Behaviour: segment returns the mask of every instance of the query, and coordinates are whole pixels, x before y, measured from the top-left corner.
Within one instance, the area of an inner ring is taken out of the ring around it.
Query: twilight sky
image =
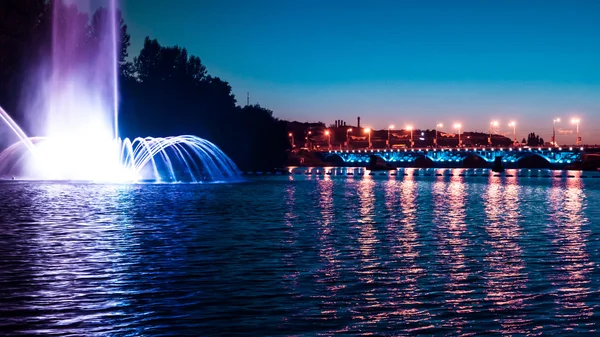
[[[357,115],[365,125],[381,129],[395,123],[398,128],[410,123],[418,128],[432,128],[441,121],[447,129],[453,122],[462,122],[464,129],[486,131],[492,118],[500,121],[499,133],[513,131],[507,125],[510,120],[516,120],[519,139],[534,131],[549,141],[553,117],[562,117],[561,129],[572,129],[569,119],[574,115],[582,119],[581,131],[584,143],[600,143],[600,1],[568,0],[472,0],[397,0],[393,1],[313,0],[294,1],[280,0],[144,0],[120,0],[132,39],[131,56],[137,55],[145,36],[150,35],[164,45],[180,45],[201,58],[211,74],[221,77],[231,84],[239,103],[244,104],[249,90],[252,103],[258,103],[273,110],[277,117],[303,121],[322,121],[328,124],[339,118],[355,125]],[[573,142],[575,135],[562,135],[558,140],[562,143]]]

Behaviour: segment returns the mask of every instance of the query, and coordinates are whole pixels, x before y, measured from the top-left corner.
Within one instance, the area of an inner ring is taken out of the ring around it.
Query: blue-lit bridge
[[[504,167],[509,168],[519,167],[525,164],[537,166],[561,168],[569,166],[581,161],[587,149],[578,147],[559,148],[539,147],[509,147],[505,148],[426,148],[404,149],[385,149],[342,150],[322,151],[318,153],[323,160],[347,166],[365,166],[369,161],[372,155],[378,156],[391,165],[403,167],[418,166],[453,167],[468,167],[472,165],[487,167],[491,167],[498,157]]]

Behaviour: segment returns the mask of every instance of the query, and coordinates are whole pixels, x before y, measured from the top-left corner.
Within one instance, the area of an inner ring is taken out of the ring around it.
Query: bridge
[[[524,147],[486,148],[423,148],[401,149],[364,149],[320,151],[319,155],[323,160],[346,166],[363,166],[368,163],[372,155],[379,156],[388,163],[395,166],[406,167],[491,167],[497,159],[507,168],[515,168],[525,166],[556,168],[563,168],[582,161],[587,148],[579,147],[558,148],[548,147]]]

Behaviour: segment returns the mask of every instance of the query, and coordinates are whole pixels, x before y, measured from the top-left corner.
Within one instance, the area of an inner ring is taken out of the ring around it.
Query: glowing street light
[[[324,132],[326,133],[324,134],[328,136],[328,149],[331,149],[331,135],[329,130],[327,130]]]
[[[350,141],[349,137],[349,133],[352,132],[352,128],[348,128],[346,131],[346,147],[349,148]]]
[[[514,121],[512,121],[507,125],[514,128],[513,129],[514,140],[513,141],[515,145],[517,143],[516,130],[516,122]]]
[[[553,126],[552,141],[552,145],[557,146],[556,137],[556,123],[559,122],[560,122],[560,118],[556,118],[554,119],[553,120]]]
[[[309,148],[309,144],[310,140],[309,137],[312,133],[312,131],[308,130],[306,134],[305,141],[305,147],[308,148]]]
[[[576,145],[580,144],[581,140],[581,138],[579,134],[579,129],[580,119],[578,118],[573,118],[571,122],[574,124],[576,124],[576,137],[577,137],[576,141]]]
[[[413,126],[411,125],[407,125],[406,128],[406,130],[410,131],[410,147],[412,148],[414,146],[413,135]]]
[[[290,132],[288,135],[289,136],[292,149],[295,147],[293,133]]]
[[[458,129],[458,147],[462,146],[461,145],[461,131],[462,125],[459,123],[455,123],[454,126],[455,129]]]
[[[393,125],[389,125],[388,128],[388,137],[387,144],[388,148],[391,147],[390,131],[396,126]]]
[[[491,147],[492,145],[492,137],[493,127],[497,127],[499,125],[498,121],[492,121],[490,122],[489,133],[489,137],[488,142]]]
[[[438,123],[437,125],[436,123],[435,134],[435,138],[434,143],[437,148],[438,145],[438,128],[444,127],[442,123]]]
[[[370,128],[366,128],[365,127],[364,132],[368,134],[368,148],[370,149],[372,147],[371,140],[371,130]]]

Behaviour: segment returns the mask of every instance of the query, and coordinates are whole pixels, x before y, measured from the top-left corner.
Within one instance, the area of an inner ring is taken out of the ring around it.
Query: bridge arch
[[[327,153],[324,157],[323,159],[328,160],[332,162],[332,164],[342,164],[346,162],[346,159],[341,155],[337,153],[333,152],[334,153]]]
[[[546,156],[540,153],[534,152],[527,152],[522,155],[518,157],[516,161],[519,168],[552,168],[552,160]]]
[[[466,154],[462,160],[462,166],[465,168],[486,168],[490,167],[491,164],[486,157],[477,152],[472,152],[468,153],[464,153]]]
[[[414,166],[418,168],[431,168],[435,166],[434,161],[430,156],[426,155],[422,154],[424,155],[417,156],[414,160]]]

